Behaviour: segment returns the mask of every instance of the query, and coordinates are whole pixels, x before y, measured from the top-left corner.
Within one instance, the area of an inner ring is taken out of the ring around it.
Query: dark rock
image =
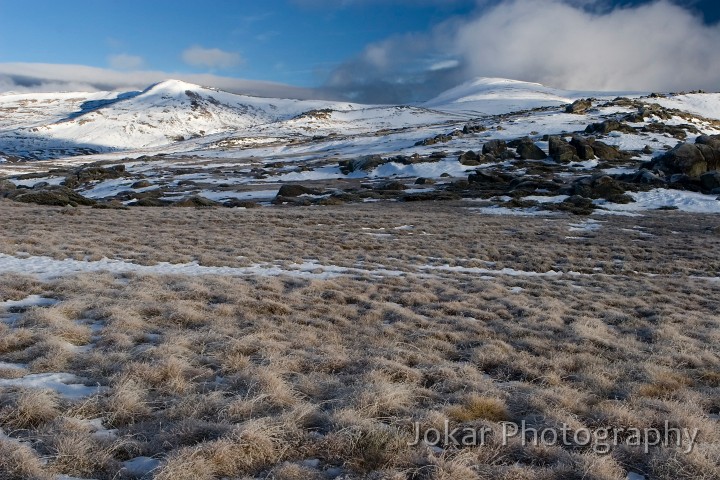
[[[648,145],[647,145],[643,148],[642,153],[645,154],[651,154],[654,152],[652,148]]]
[[[260,208],[261,205],[253,201],[235,199],[226,200],[222,205],[227,208],[247,208],[245,209]]]
[[[16,187],[14,183],[8,180],[2,179],[0,179],[0,196],[7,192],[15,191]]]
[[[401,200],[406,202],[429,201],[443,201],[458,200],[463,197],[459,194],[454,192],[440,191],[433,191],[431,192],[422,192],[407,194],[401,197]]]
[[[146,180],[141,180],[132,184],[131,187],[133,189],[138,189],[150,187],[153,185],[148,181]]]
[[[173,206],[178,207],[215,207],[220,205],[219,203],[206,198],[201,196],[192,196],[173,203]]]
[[[467,166],[476,166],[481,164],[480,160],[481,156],[476,153],[472,151],[467,151],[460,155],[459,158],[460,163]]]
[[[582,160],[589,160],[595,158],[595,153],[593,148],[588,140],[582,137],[576,135],[571,138],[570,145],[574,147],[577,153],[578,157]]]
[[[590,99],[579,99],[574,102],[566,108],[566,113],[575,114],[583,114],[592,107],[592,103]]]
[[[49,183],[45,181],[41,181],[31,186],[33,187],[30,187],[34,190],[41,190],[45,189],[51,185]]]
[[[422,140],[417,142],[414,146],[429,146],[434,145],[440,143],[445,143],[449,142],[453,139],[452,135],[441,134],[434,137]]]
[[[416,179],[415,184],[418,185],[431,185],[435,184],[435,181],[433,179],[425,178],[421,177],[421,178]]]
[[[484,126],[477,124],[466,124],[463,128],[462,132],[465,134],[477,133],[486,131],[486,129]]]
[[[491,155],[497,158],[502,158],[503,154],[507,152],[507,145],[505,141],[499,140],[491,140],[483,145],[482,152],[485,155]]]
[[[504,184],[508,181],[499,175],[480,170],[473,173],[468,176],[468,183],[473,184]]]
[[[616,120],[608,120],[598,123],[594,123],[590,125],[586,128],[585,133],[590,134],[608,134],[614,131],[618,131],[626,133],[635,133],[635,129],[628,125],[624,123],[620,122]]]
[[[602,160],[615,160],[624,159],[630,156],[620,151],[617,147],[609,145],[601,141],[593,140],[590,143],[596,157]]]
[[[339,164],[341,172],[345,175],[357,171],[370,171],[387,162],[388,161],[377,155],[371,155],[349,160],[341,160]]]
[[[622,198],[626,190],[622,184],[610,176],[604,175],[590,177],[584,177],[576,180],[570,188],[569,194],[574,195],[579,195],[583,197],[594,199],[605,199],[611,201],[617,199],[622,203],[626,203],[626,198]]]
[[[689,131],[693,133],[700,133],[695,126],[687,124],[683,125],[668,125],[661,123],[651,123],[640,128],[642,132],[646,132],[660,134],[666,134],[674,137],[680,140],[685,140],[687,137],[687,132]]]
[[[154,197],[149,197],[145,198],[142,198],[130,204],[130,206],[135,207],[163,207],[168,205],[172,202],[167,201]]]
[[[515,148],[519,157],[524,160],[541,160],[547,158],[547,156],[542,149],[540,149],[530,137],[523,137],[525,138],[518,139],[508,143],[508,147]]]
[[[281,186],[277,195],[279,197],[297,197],[303,195],[319,195],[321,192],[299,185],[290,184],[286,184]]]
[[[578,195],[574,195],[557,204],[543,204],[543,208],[547,210],[563,211],[578,215],[588,215],[592,214],[596,207],[591,199],[583,197]]]
[[[705,135],[697,137],[695,144],[707,145],[715,150],[720,150],[720,135],[711,135],[713,136]]]
[[[408,189],[403,183],[396,181],[391,181],[378,186],[374,189],[381,191],[400,191]]]
[[[706,172],[700,176],[700,181],[702,188],[706,191],[711,191],[715,189],[720,188],[720,171],[714,170],[715,171]]]
[[[77,169],[67,176],[64,182],[64,185],[69,188],[76,188],[79,186],[90,182],[104,180],[121,178],[126,176],[125,166],[121,164],[105,168],[106,167],[94,166],[88,166]]]
[[[566,141],[560,137],[556,136],[550,136],[548,140],[549,144],[549,149],[550,155],[556,162],[565,163],[573,162],[578,160],[577,153],[574,147],[573,147]]]
[[[81,205],[90,206],[96,203],[94,200],[87,198],[64,186],[54,186],[41,190],[26,190],[12,197],[13,200],[25,203],[35,203],[40,205],[61,206],[76,206]]]
[[[696,144],[682,143],[654,160],[654,164],[659,168],[664,170],[671,174],[678,173],[684,174],[690,177],[696,178],[708,171],[720,168],[720,151],[713,149],[710,145],[704,144]]]

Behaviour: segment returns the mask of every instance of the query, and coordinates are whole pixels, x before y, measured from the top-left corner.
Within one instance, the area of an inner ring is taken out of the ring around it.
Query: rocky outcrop
[[[74,171],[67,176],[64,182],[64,185],[69,188],[76,188],[82,185],[90,182],[113,179],[122,178],[126,176],[125,165],[116,165],[110,167],[90,166],[82,167]]]
[[[77,193],[72,189],[62,186],[48,186],[35,189],[16,189],[13,194],[9,195],[12,200],[25,203],[33,203],[41,205],[56,206],[93,206],[96,202]]]
[[[548,157],[543,150],[538,147],[530,137],[525,137],[508,143],[508,146],[516,149],[517,155],[524,160],[542,160]]]
[[[549,144],[549,151],[550,155],[556,162],[563,163],[568,163],[579,160],[576,149],[561,137],[557,136],[550,136],[548,140]]]
[[[588,140],[582,137],[576,135],[570,140],[570,145],[575,148],[577,155],[580,160],[589,160],[595,158],[595,153],[593,148]]]
[[[501,140],[490,140],[483,145],[482,152],[483,155],[490,155],[494,157],[499,159],[508,153],[507,151],[508,147],[505,141]]]
[[[286,184],[281,186],[277,195],[277,197],[297,197],[303,195],[318,195],[322,192],[300,185],[290,184]]]
[[[388,161],[377,155],[369,155],[358,158],[349,160],[341,160],[339,163],[340,170],[345,175],[357,171],[370,171],[387,162]]]
[[[587,112],[592,106],[592,101],[589,99],[579,99],[574,102],[566,107],[566,113],[575,114],[583,114]]]
[[[696,179],[706,172],[720,169],[720,135],[714,136],[701,136],[697,138],[695,144],[685,143],[681,143],[674,148],[663,155],[653,160],[652,165],[668,174],[683,174]]]
[[[606,135],[612,132],[617,131],[625,133],[635,133],[635,129],[625,123],[620,122],[616,120],[608,120],[598,123],[594,123],[590,125],[586,128],[585,133],[595,135],[601,134]]]

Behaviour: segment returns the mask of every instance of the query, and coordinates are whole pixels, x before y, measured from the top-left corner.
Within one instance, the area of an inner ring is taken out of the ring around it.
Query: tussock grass
[[[43,282],[21,275],[0,275],[0,300],[21,299],[32,293],[60,300],[55,306],[22,310],[14,325],[0,323],[0,361],[28,364],[29,373],[69,372],[107,388],[99,395],[74,403],[47,391],[0,387],[0,426],[13,440],[0,439],[1,466],[10,478],[49,478],[53,473],[100,479],[115,478],[124,461],[143,455],[161,460],[155,478],[300,478],[497,479],[625,478],[629,470],[655,478],[717,478],[720,426],[710,417],[720,411],[720,318],[720,283],[696,278],[718,275],[717,236],[706,229],[718,223],[713,217],[668,215],[610,219],[580,242],[566,239],[568,219],[503,219],[474,216],[459,206],[396,206],[254,211],[132,210],[127,212],[80,210],[73,217],[35,206],[4,208],[9,228],[0,241],[0,253],[23,251],[61,258],[91,255],[126,258],[140,263],[201,261],[205,265],[245,266],[264,262],[286,266],[311,260],[360,270],[334,278],[176,276],[92,273]],[[522,446],[516,438],[507,445],[499,443],[500,421],[525,422],[539,429],[565,424],[574,429],[598,427],[652,428],[670,418],[674,427],[699,429],[698,449],[688,456],[674,449],[654,448],[648,455],[623,446],[606,455],[562,446]],[[416,421],[424,428],[486,427],[494,432],[483,447],[411,446]],[[585,274],[548,277],[487,275],[420,268],[447,264],[466,268],[573,271]],[[98,418],[117,432],[115,438],[94,437],[85,420]],[[386,228],[393,240],[362,235],[361,228]],[[626,231],[639,224],[655,235],[651,240]],[[376,276],[376,268],[403,270],[404,276]],[[16,378],[28,372],[0,368],[0,378]],[[415,225],[412,230],[393,230],[402,223]],[[125,225],[123,235],[114,235],[117,224]]]

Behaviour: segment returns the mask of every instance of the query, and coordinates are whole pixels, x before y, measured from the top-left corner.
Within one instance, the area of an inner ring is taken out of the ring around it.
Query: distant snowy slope
[[[539,84],[499,78],[478,78],[442,93],[437,97],[423,104],[424,107],[453,112],[472,112],[490,115],[500,114],[546,106],[555,106],[570,103],[580,97],[571,92],[550,88]]]
[[[678,95],[665,98],[648,98],[646,101],[656,103],[666,108],[671,108],[680,110],[712,119],[720,120],[720,93],[709,93],[705,94]]]
[[[30,128],[60,121],[99,105],[117,99],[119,92],[63,92],[61,93],[34,93],[16,94],[12,93],[0,94],[0,132],[15,130],[19,128]]]
[[[72,119],[44,126],[35,130],[40,137],[71,141],[77,144],[109,148],[140,148],[162,146],[184,139],[213,134],[236,129],[247,128],[292,117],[310,109],[323,108],[353,108],[349,105],[318,101],[306,101],[283,99],[267,99],[233,94],[203,87],[176,80],[169,80],[155,85],[138,95]]]

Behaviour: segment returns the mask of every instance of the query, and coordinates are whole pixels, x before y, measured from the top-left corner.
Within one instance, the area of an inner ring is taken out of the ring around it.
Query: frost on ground
[[[303,209],[157,209],[113,210],[48,208],[0,201],[4,230],[0,245],[5,270],[14,261],[17,268],[0,276],[0,305],[16,319],[0,326],[0,471],[14,478],[280,478],[284,479],[451,478],[474,479],[563,478],[626,479],[637,473],[651,479],[713,478],[720,467],[715,452],[720,444],[717,395],[719,381],[720,218],[712,215],[650,210],[637,217],[610,215],[586,221],[560,212],[550,216],[504,217],[467,211],[469,203],[365,204]],[[689,455],[676,448],[620,446],[606,455],[565,446],[527,446],[499,441],[502,421],[548,428],[565,423],[572,428],[655,427],[670,419],[677,428],[698,429],[697,447]],[[484,446],[412,445],[415,421],[424,428],[488,428],[492,433]],[[580,228],[578,239],[567,239],[570,228]]]

